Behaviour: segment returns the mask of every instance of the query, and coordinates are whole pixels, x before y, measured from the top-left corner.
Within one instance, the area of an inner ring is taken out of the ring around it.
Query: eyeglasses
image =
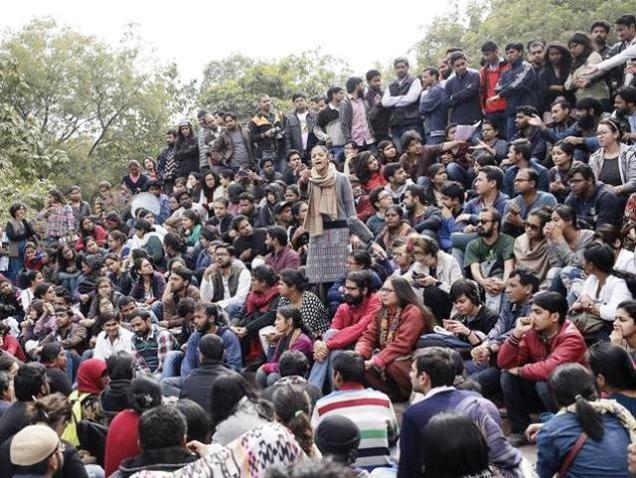
[[[346,286],[343,288],[347,291],[352,291],[359,290],[359,287],[350,287]]]
[[[540,228],[540,226],[527,222],[525,222],[524,225],[525,228],[529,228],[533,230],[539,230]]]

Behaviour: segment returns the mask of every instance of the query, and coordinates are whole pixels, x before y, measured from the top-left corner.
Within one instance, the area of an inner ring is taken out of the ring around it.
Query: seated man
[[[201,287],[201,298],[216,304],[231,318],[239,312],[244,305],[250,289],[251,274],[240,261],[236,261],[234,248],[226,244],[218,244],[214,251],[214,263],[204,271]]]
[[[225,351],[223,341],[217,334],[206,334],[201,339],[199,343],[199,352],[200,366],[192,371],[183,381],[180,397],[192,400],[200,405],[209,414],[212,389],[215,379],[223,374],[229,373],[231,370],[227,365],[223,363],[223,358]]]
[[[13,467],[11,476],[20,477],[36,476],[51,477],[61,472],[64,462],[64,445],[54,430],[49,426],[41,424],[27,426],[21,430],[11,439],[10,450],[10,460]]]
[[[464,267],[469,268],[473,279],[486,291],[486,305],[497,313],[500,309],[503,292],[514,265],[514,240],[511,236],[501,233],[501,216],[497,210],[492,208],[487,208],[480,211],[477,229],[478,238],[474,239],[467,244],[464,259]]]
[[[489,454],[489,462],[492,467],[509,473],[517,471],[522,459],[521,453],[510,446],[506,440],[502,431],[498,410],[494,404],[472,391],[456,389],[453,385],[456,373],[455,363],[449,349],[438,347],[429,347],[418,352],[412,365],[411,376],[414,390],[424,394],[424,399],[408,408],[403,415],[402,427],[400,435],[400,460],[397,478],[408,478],[418,476],[423,464],[420,449],[424,430],[430,419],[436,414],[446,412],[459,412],[469,417],[482,432],[487,442]]]
[[[519,318],[514,329],[502,345],[497,358],[497,364],[502,370],[501,383],[512,433],[509,439],[513,446],[521,446],[527,443],[525,431],[530,422],[530,413],[534,411],[556,411],[556,407],[547,386],[547,379],[557,366],[566,363],[576,362],[586,365],[586,355],[587,348],[583,337],[575,325],[566,319],[568,305],[564,296],[555,292],[545,291],[534,295],[530,316],[526,318]]]
[[[425,187],[418,185],[411,185],[406,190],[404,197],[404,203],[407,213],[407,219],[410,225],[419,233],[426,234],[434,239],[442,224],[442,217],[441,210],[430,203],[431,200]]]
[[[516,269],[511,273],[506,289],[507,301],[497,321],[480,345],[473,348],[470,354],[474,360],[466,363],[466,369],[472,379],[478,382],[482,388],[484,395],[488,396],[499,389],[499,370],[496,366],[496,355],[501,345],[515,325],[516,320],[520,317],[525,317],[529,316],[532,296],[538,289],[538,279],[529,271],[522,269]]]
[[[557,204],[556,198],[549,192],[538,190],[538,184],[539,178],[537,173],[534,169],[528,168],[520,168],[514,179],[514,190],[517,195],[510,200],[506,206],[503,218],[503,231],[513,237],[517,237],[523,233],[525,222],[528,217],[529,213],[536,209],[546,206],[551,207]]]
[[[160,311],[153,305],[153,310],[157,316],[161,315],[160,319],[168,323],[176,318],[176,306],[180,300],[186,297],[190,297],[197,301],[202,299],[198,288],[192,284],[192,280],[193,276],[192,271],[182,266],[176,266],[171,269],[170,278],[162,297],[161,302],[161,314],[156,313]]]
[[[391,401],[388,396],[381,392],[370,388],[365,388],[365,368],[363,358],[352,351],[345,351],[336,357],[333,363],[333,370],[332,381],[336,390],[320,399],[314,408],[311,423],[314,431],[324,418],[335,415],[346,416],[359,426],[362,438],[358,448],[358,456],[355,466],[368,470],[384,466],[395,466],[390,457],[389,447],[397,442],[398,432],[398,425]]]
[[[274,394],[278,388],[290,385],[303,389],[309,397],[312,403],[312,407],[315,406],[317,400],[322,397],[322,393],[320,389],[308,382],[305,378],[309,369],[309,362],[306,356],[301,352],[297,350],[287,350],[281,356],[279,360],[279,373],[281,377],[274,384],[269,386],[261,392],[261,397],[273,403],[273,398]]]
[[[219,307],[210,303],[199,301],[195,306],[193,321],[196,328],[188,340],[185,353],[178,351],[170,352],[166,357],[161,385],[163,394],[169,396],[178,396],[184,380],[192,371],[200,366],[199,344],[202,337],[207,334],[216,334],[222,339],[224,346],[224,362],[231,368],[238,371],[242,368],[242,361],[240,344],[236,336],[227,325],[223,314]]]
[[[122,350],[135,355],[135,350],[132,341],[135,334],[121,326],[119,314],[115,311],[109,312],[102,313],[100,321],[100,326],[102,330],[98,335],[95,342],[95,346],[92,357],[97,359],[106,360],[114,353]]]
[[[138,368],[142,373],[149,374],[161,375],[166,355],[176,347],[176,339],[169,331],[160,329],[157,325],[152,324],[150,312],[143,310],[137,310],[135,314],[131,317],[130,325],[135,334],[133,340],[133,345],[136,352],[135,356]]]
[[[300,267],[301,263],[299,254],[291,248],[288,242],[288,235],[286,230],[280,226],[271,226],[267,228],[265,243],[270,251],[265,257],[265,264],[272,268],[277,274],[286,268],[296,269]]]
[[[51,393],[59,392],[66,396],[70,395],[72,391],[70,378],[67,374],[67,359],[65,350],[59,343],[53,342],[43,345],[40,354],[40,361],[45,367],[50,386]]]
[[[572,207],[579,222],[583,222],[586,226],[580,226],[589,229],[595,229],[604,224],[610,224],[620,227],[622,212],[619,199],[604,183],[597,183],[591,165],[576,162],[569,171],[568,176],[571,192],[566,199],[564,204]]]
[[[145,471],[172,472],[177,470],[198,459],[196,455],[192,454],[186,447],[186,439],[187,423],[185,417],[175,406],[161,405],[145,411],[139,419],[138,429],[140,454],[133,458],[127,458],[121,463],[117,472],[111,475],[114,478],[128,477]]]
[[[381,307],[380,297],[372,293],[372,278],[370,270],[349,272],[346,278],[344,288],[344,303],[338,307],[329,329],[324,335],[322,340],[314,341],[314,364],[308,381],[322,390],[325,378],[331,376],[331,368],[335,357],[345,349],[353,347]]]

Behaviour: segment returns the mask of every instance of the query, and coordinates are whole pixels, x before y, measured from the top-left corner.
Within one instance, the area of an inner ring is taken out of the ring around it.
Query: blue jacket
[[[424,119],[425,129],[426,134],[433,136],[445,136],[445,130],[447,122],[446,93],[444,88],[438,83],[430,88],[427,92],[422,93],[420,100],[419,110]]]
[[[400,460],[397,478],[408,478],[421,476],[421,469],[423,464],[420,449],[424,429],[432,417],[439,413],[446,412],[459,412],[469,417],[477,426],[485,437],[489,450],[489,463],[495,467],[507,470],[515,470],[519,465],[522,458],[520,452],[509,444],[506,440],[501,429],[499,413],[496,406],[475,392],[463,390],[458,390],[452,387],[442,387],[432,390],[432,394],[420,402],[410,407],[404,412],[400,436]]]
[[[227,327],[220,327],[216,333],[223,341],[225,352],[224,359],[224,363],[234,370],[239,371],[242,367],[242,359],[240,342],[234,333]],[[203,334],[197,330],[189,336],[186,353],[181,366],[181,377],[184,378],[194,369],[198,368],[200,364],[199,355],[199,343]]]
[[[607,189],[606,185],[602,184],[597,184],[595,192],[591,198],[579,197],[573,192],[569,194],[565,201],[565,204],[571,206],[574,210],[578,219],[587,223],[588,228],[595,229],[604,224],[611,224],[616,226],[620,226],[622,212],[618,198],[614,193]]]
[[[628,433],[616,417],[610,414],[602,414],[604,430],[604,435],[599,443],[589,437],[574,459],[565,477],[572,478],[591,478],[630,477],[627,468],[626,449],[630,442]],[[542,427],[537,436],[537,446],[538,450],[536,468],[539,478],[551,478],[559,469],[562,462],[581,434],[582,429],[575,414],[565,412],[554,416]]]
[[[480,75],[478,71],[468,69],[462,77],[456,75],[448,80],[445,85],[445,89],[447,97],[446,104],[451,111],[450,118],[451,123],[464,124],[472,124],[478,121],[482,118],[482,113],[480,99]]]
[[[471,224],[476,224],[478,219],[479,214],[485,206],[481,197],[477,196],[469,201],[464,205],[463,213],[471,215]],[[494,208],[498,211],[500,215],[504,215],[505,208],[510,198],[507,194],[500,192],[497,197],[493,205]]]
[[[507,107],[506,111],[508,115],[514,115],[518,106],[528,105],[533,106],[537,106],[537,100],[536,91],[538,87],[536,73],[532,65],[521,59],[512,65],[510,69],[503,72],[496,88],[496,90],[500,96],[506,99],[507,103]]]

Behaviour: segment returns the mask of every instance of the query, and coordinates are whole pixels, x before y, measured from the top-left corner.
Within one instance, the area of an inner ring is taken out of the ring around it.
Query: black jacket
[[[142,451],[138,456],[124,460],[121,464],[118,471],[111,475],[111,478],[126,478],[131,476],[136,473],[146,470],[172,472],[177,470],[197,460],[199,457],[194,455],[184,448],[176,446]]]
[[[184,380],[181,392],[180,398],[185,398],[190,399],[202,406],[205,411],[209,413],[210,409],[211,393],[214,382],[220,376],[228,373],[232,370],[221,361],[205,359],[200,367],[193,370],[190,373]]]
[[[294,149],[300,152],[302,157],[306,158],[312,147],[319,143],[313,132],[316,121],[316,115],[309,111],[306,118],[306,124],[308,132],[307,147],[303,149],[301,124],[295,112],[288,114],[286,119],[285,130],[286,153],[293,149]]]
[[[190,127],[192,134],[186,138],[180,132],[178,141],[175,147],[174,156],[177,168],[177,177],[187,177],[190,172],[197,171],[199,170],[199,150],[197,137],[194,135],[192,125]]]

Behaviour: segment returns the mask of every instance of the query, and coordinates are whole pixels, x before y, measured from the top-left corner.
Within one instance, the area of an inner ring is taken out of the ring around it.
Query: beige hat
[[[13,464],[19,466],[30,466],[41,462],[51,456],[59,446],[60,440],[58,436],[50,427],[43,425],[32,425],[24,428],[15,435],[12,440],[10,446],[10,459]]]

